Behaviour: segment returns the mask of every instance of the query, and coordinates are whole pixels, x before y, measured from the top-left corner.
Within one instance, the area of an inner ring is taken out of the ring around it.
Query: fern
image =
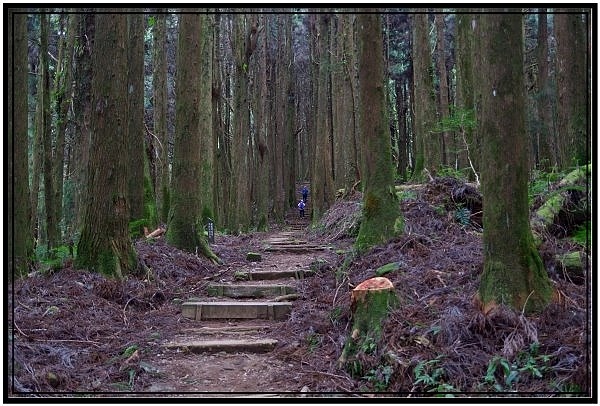
[[[468,226],[470,223],[471,212],[468,208],[462,207],[456,210],[454,214],[455,220],[460,224],[464,226]]]

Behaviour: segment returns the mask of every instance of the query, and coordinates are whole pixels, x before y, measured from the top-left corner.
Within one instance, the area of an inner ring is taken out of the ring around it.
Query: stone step
[[[192,340],[180,342],[172,342],[165,344],[165,347],[172,349],[180,349],[194,353],[219,352],[247,352],[262,353],[272,351],[278,343],[278,341],[274,339],[221,339],[217,340]]]
[[[276,239],[274,238],[265,240],[264,243],[267,245],[275,245],[273,246],[282,245],[304,245],[309,244],[309,242],[305,240],[304,240],[289,238],[283,237],[285,238],[280,238]]]
[[[294,287],[285,285],[273,285],[239,284],[211,284],[207,286],[207,292],[209,296],[224,296],[234,298],[259,298],[281,296],[296,293],[296,289]]]
[[[264,248],[264,251],[269,252],[294,252],[301,253],[315,251],[320,251],[325,250],[329,247],[324,246],[314,245],[298,245],[292,244],[290,245],[283,245],[271,246]]]
[[[310,270],[296,270],[276,271],[270,270],[264,271],[260,271],[244,272],[240,273],[240,279],[245,276],[247,281],[274,280],[292,278],[299,279],[303,279],[306,277],[314,276],[315,271],[308,269]]]
[[[253,319],[282,320],[288,317],[291,311],[292,302],[276,302],[254,301],[241,302],[241,301],[210,302],[202,301],[190,301],[182,303],[182,315],[187,318],[198,320],[221,319]]]
[[[211,335],[209,336],[220,335],[244,335],[260,333],[262,331],[273,326],[270,324],[262,324],[264,325],[251,324],[247,325],[239,324],[234,325],[216,326],[207,326],[183,329],[181,332],[187,336],[194,335],[199,336]],[[272,323],[272,321],[265,321],[265,323]],[[236,322],[240,324],[240,321]]]

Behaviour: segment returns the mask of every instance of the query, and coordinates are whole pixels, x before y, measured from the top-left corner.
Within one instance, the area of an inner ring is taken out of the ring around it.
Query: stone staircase
[[[181,305],[181,313],[184,318],[195,320],[200,327],[182,331],[178,337],[166,343],[165,347],[195,353],[209,353],[220,352],[233,353],[240,352],[265,353],[274,349],[279,341],[272,338],[265,338],[265,330],[271,329],[278,323],[288,318],[291,313],[294,299],[298,297],[296,286],[303,279],[314,275],[315,271],[301,267],[294,269],[280,269],[276,268],[268,270],[259,270],[253,269],[237,272],[235,280],[228,282],[215,282],[208,285],[204,297],[188,299]],[[286,230],[278,233],[263,241],[263,252],[275,258],[280,255],[301,254],[328,249],[328,247],[308,243],[303,237],[303,232],[309,223],[307,218],[301,219],[296,211],[287,215]]]

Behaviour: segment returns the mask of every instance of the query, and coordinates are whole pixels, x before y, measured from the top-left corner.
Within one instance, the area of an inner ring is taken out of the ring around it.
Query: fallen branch
[[[160,227],[158,228],[150,233],[144,236],[148,239],[151,238],[154,238],[160,236],[166,232],[166,229]],[[147,229],[144,229],[144,230],[146,234]]]

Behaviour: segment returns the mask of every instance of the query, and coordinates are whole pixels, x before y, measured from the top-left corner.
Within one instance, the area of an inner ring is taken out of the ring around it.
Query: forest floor
[[[452,178],[437,178],[431,183],[406,187],[401,204],[405,222],[405,234],[358,257],[351,248],[360,217],[360,195],[337,202],[317,225],[298,232],[297,236],[329,249],[305,253],[263,251],[265,240],[281,236],[288,228],[273,226],[270,231],[234,236],[217,234],[212,249],[224,261],[222,266],[169,246],[161,239],[135,241],[138,257],[150,271],[117,283],[100,275],[74,269],[69,261],[58,269],[36,273],[8,287],[8,347],[8,388],[4,398],[119,397],[179,398],[184,397],[428,397],[432,396],[481,397],[590,397],[592,387],[590,277],[575,279],[558,268],[553,256],[574,249],[572,241],[548,237],[539,249],[560,299],[539,315],[527,317],[503,308],[484,316],[473,303],[483,265],[481,221],[474,209],[468,222],[457,215],[456,196],[467,195],[477,201],[477,191]],[[232,282],[238,271],[314,268],[316,275],[291,281],[299,292],[288,319],[281,321],[253,320],[234,323],[255,328],[257,337],[278,339],[277,346],[269,353],[214,353],[196,354],[164,346],[200,327],[222,326],[226,322],[198,321],[182,317],[181,301],[206,296],[207,284],[217,281]],[[377,267],[394,262],[398,269],[385,275],[395,286],[402,306],[392,312],[383,327],[382,345],[360,359],[354,372],[338,369],[337,362],[351,325],[350,294],[352,288],[375,274]],[[262,262],[248,262],[247,252],[262,252]]]

